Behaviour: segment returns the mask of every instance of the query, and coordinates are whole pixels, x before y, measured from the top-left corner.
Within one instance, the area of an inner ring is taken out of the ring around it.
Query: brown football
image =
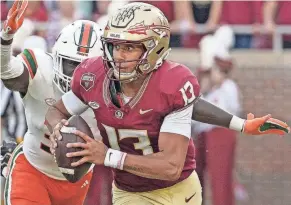
[[[64,176],[69,182],[74,183],[81,179],[88,171],[90,169],[91,163],[85,163],[81,165],[76,167],[72,167],[70,163],[75,162],[82,158],[80,157],[72,157],[70,158],[66,157],[66,153],[80,151],[83,149],[81,148],[68,148],[66,147],[67,143],[80,142],[85,142],[82,138],[72,133],[71,134],[72,129],[76,129],[86,134],[90,137],[94,139],[93,134],[89,126],[84,119],[80,116],[74,115],[68,119],[69,125],[63,127],[60,131],[61,136],[62,134],[62,140],[58,141],[57,142],[57,149],[56,147],[54,156],[57,164],[60,170]]]

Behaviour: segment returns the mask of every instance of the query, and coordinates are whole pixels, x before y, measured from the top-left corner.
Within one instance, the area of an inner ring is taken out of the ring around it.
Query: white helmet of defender
[[[74,70],[82,61],[88,58],[102,55],[101,43],[100,38],[103,33],[103,31],[97,23],[91,21],[85,20],[78,20],[63,28],[58,37],[54,46],[52,50],[53,58],[54,82],[61,92],[65,93],[70,90],[70,84]]]

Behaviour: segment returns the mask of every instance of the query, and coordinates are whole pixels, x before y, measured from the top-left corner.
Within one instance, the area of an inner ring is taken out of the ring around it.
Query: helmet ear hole
[[[150,68],[151,67],[149,63],[147,63],[145,64],[141,66],[140,66],[143,72],[147,72]]]

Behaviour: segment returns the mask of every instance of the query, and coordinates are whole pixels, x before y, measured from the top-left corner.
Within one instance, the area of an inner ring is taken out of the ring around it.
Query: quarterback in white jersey
[[[54,46],[51,54],[39,49],[25,49],[21,54],[16,57],[11,56],[11,44],[13,39],[13,35],[21,25],[21,20],[27,5],[27,1],[16,1],[10,10],[1,35],[1,78],[6,87],[12,90],[19,91],[22,95],[28,127],[28,131],[25,135],[23,144],[16,148],[11,158],[5,188],[5,196],[6,204],[28,205],[39,204],[47,205],[56,204],[82,204],[89,186],[84,187],[83,184],[88,184],[91,178],[92,173],[90,172],[77,183],[72,184],[65,180],[62,174],[59,170],[49,149],[50,144],[49,137],[50,133],[45,124],[45,115],[49,107],[55,102],[66,92],[70,90],[70,81],[75,68],[86,58],[101,55],[101,45],[100,38],[102,31],[96,23],[84,20],[79,20],[65,27],[60,33]],[[94,129],[94,114],[89,111],[84,114],[88,124]]]

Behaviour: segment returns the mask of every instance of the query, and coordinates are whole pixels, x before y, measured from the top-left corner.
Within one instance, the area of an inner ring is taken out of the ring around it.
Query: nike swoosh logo
[[[153,110],[153,109],[144,110],[140,109],[139,113],[142,115],[149,112]]]
[[[112,154],[112,153],[111,151],[109,154],[109,162]]]
[[[188,198],[185,198],[185,202],[187,203],[196,195],[196,191],[193,195]]]

